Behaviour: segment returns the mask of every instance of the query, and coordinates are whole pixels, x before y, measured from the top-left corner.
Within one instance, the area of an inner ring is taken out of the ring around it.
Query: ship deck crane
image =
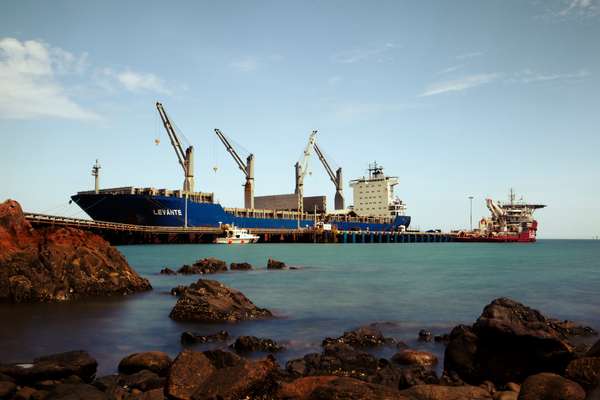
[[[168,136],[177,156],[179,162],[183,169],[185,178],[183,185],[183,193],[187,195],[194,192],[193,151],[193,146],[190,145],[184,152],[180,140],[175,131],[172,124],[161,103],[157,101],[156,106]]]
[[[304,209],[303,200],[304,193],[303,186],[303,181],[308,169],[308,161],[315,143],[316,143],[316,138],[317,130],[313,130],[310,135],[307,145],[304,150],[303,154],[302,159],[295,164],[295,193],[298,197],[298,210],[302,213]]]
[[[244,162],[225,135],[218,129],[214,129],[215,132],[226,148],[226,149],[231,155],[241,171],[245,174],[246,180],[244,187],[244,207],[247,209],[254,209],[254,155],[250,154],[247,158],[245,164]]]
[[[335,210],[343,210],[344,208],[343,186],[342,173],[342,167],[339,168],[334,172],[317,143],[315,142],[313,146],[316,153],[324,167],[330,179],[333,183],[335,187],[336,191],[334,201]]]

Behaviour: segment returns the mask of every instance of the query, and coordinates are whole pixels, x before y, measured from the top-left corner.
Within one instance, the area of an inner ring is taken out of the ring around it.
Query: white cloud
[[[514,83],[516,82],[521,83],[529,83],[551,81],[573,81],[580,80],[591,75],[588,71],[583,69],[573,73],[561,73],[545,74],[532,71],[527,69],[522,71],[515,74],[514,77],[507,79],[507,82]]]
[[[163,81],[155,75],[150,73],[140,73],[128,70],[115,74],[116,79],[128,90],[133,91],[151,91],[164,94],[170,94],[170,91],[166,87]]]
[[[248,56],[231,62],[230,67],[239,71],[244,72],[251,72],[257,70],[259,66],[259,62],[257,58],[253,56]]]
[[[332,60],[335,62],[345,64],[351,64],[372,59],[374,59],[379,62],[385,61],[385,54],[392,50],[398,48],[398,45],[391,43],[384,43],[386,44],[343,51],[337,53],[332,56]]]
[[[13,38],[1,38],[0,43],[0,118],[11,118],[22,119],[46,117],[53,117],[73,119],[92,119],[99,118],[96,114],[83,108],[70,97],[66,88],[57,80],[57,75],[73,72],[82,72],[86,67],[86,55],[78,57],[64,50],[51,47],[42,42],[31,40],[22,42]]]
[[[430,96],[450,92],[461,91],[486,84],[492,82],[498,78],[500,74],[492,73],[486,74],[479,74],[467,76],[459,79],[435,83],[428,86],[420,96]]]

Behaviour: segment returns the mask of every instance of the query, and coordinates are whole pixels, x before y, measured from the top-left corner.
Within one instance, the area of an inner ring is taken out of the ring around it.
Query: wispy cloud
[[[592,75],[587,70],[583,69],[576,72],[566,73],[552,73],[550,74],[537,72],[527,69],[517,73],[512,77],[508,78],[506,81],[510,83],[529,83],[553,81],[578,81]]]
[[[42,42],[33,40],[23,41],[13,38],[1,38],[0,45],[0,118],[24,119],[46,117],[52,117],[74,119],[94,119],[99,118],[94,112],[87,110],[80,105],[70,96],[66,87],[59,81],[58,76],[62,74],[73,73],[82,73],[87,66],[86,55],[76,56],[64,50],[50,46]]]
[[[600,8],[598,4],[592,0],[567,0],[564,6],[558,13],[559,16],[566,16],[572,14],[583,16],[597,16],[600,12]]]
[[[455,92],[462,91],[490,83],[498,79],[500,75],[496,73],[484,73],[480,74],[470,75],[457,79],[434,83],[428,86],[420,96],[430,96],[450,92]]]
[[[154,74],[150,73],[135,72],[130,69],[126,69],[122,71],[116,71],[110,68],[105,68],[101,70],[103,75],[114,80],[125,89],[132,92],[148,91],[163,94],[171,94],[171,93],[164,81]]]
[[[397,44],[388,42],[382,45],[378,45],[369,47],[359,48],[337,52],[331,57],[334,62],[345,64],[351,64],[368,60],[374,60],[381,62],[386,60],[386,53],[398,48]]]
[[[257,70],[259,66],[259,62],[257,57],[253,56],[247,56],[237,60],[235,60],[230,63],[230,67],[241,72],[251,72]]]
[[[436,75],[442,75],[457,71],[465,67],[465,64],[458,64],[460,65],[455,65],[444,69],[437,72]]]
[[[456,57],[457,60],[464,60],[473,58],[481,56],[485,53],[483,52],[468,52],[470,53],[466,53],[458,55]]]

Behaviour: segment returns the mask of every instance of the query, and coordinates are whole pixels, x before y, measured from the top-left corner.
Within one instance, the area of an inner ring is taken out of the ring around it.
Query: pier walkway
[[[135,244],[188,243],[209,243],[224,232],[218,227],[193,227],[149,226],[119,223],[25,212],[25,218],[35,227],[51,226],[76,228],[98,234],[114,245]],[[410,231],[403,232],[345,231],[329,231],[309,229],[261,229],[249,229],[250,232],[261,237],[260,243],[279,243],[283,242],[292,243],[418,243],[430,242],[451,242],[454,238],[454,233]]]

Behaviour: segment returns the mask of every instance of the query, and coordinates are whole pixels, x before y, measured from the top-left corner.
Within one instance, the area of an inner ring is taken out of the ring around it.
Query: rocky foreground
[[[152,289],[149,281],[139,276],[129,265],[121,253],[98,235],[76,229],[51,227],[39,229],[34,229],[24,216],[21,207],[16,201],[8,200],[0,205],[0,301],[17,303],[24,302],[38,302],[61,301],[92,296],[106,296],[123,295]]]
[[[201,352],[186,348],[174,360],[162,352],[137,353],[125,357],[118,366],[118,374],[95,378],[97,362],[83,350],[39,358],[28,364],[0,364],[0,399],[146,399],[266,399],[306,400],[311,399],[339,399],[456,400],[462,399],[525,400],[555,399],[570,400],[600,399],[600,341],[590,348],[572,345],[572,337],[596,334],[592,329],[548,318],[537,311],[509,299],[500,298],[487,305],[475,323],[470,326],[461,325],[454,328],[449,336],[442,375],[438,376],[433,368],[438,361],[433,354],[408,348],[404,343],[384,336],[375,325],[365,326],[336,338],[324,338],[322,352],[309,354],[280,366],[271,355],[261,359],[248,359],[242,356],[248,353],[286,351],[269,338],[239,337],[230,345],[231,351],[215,350]],[[190,344],[229,341],[228,332],[222,331],[212,335],[202,336],[186,332],[182,337]],[[393,345],[398,351],[390,360],[374,357],[367,349]],[[420,332],[422,340],[431,335]]]

